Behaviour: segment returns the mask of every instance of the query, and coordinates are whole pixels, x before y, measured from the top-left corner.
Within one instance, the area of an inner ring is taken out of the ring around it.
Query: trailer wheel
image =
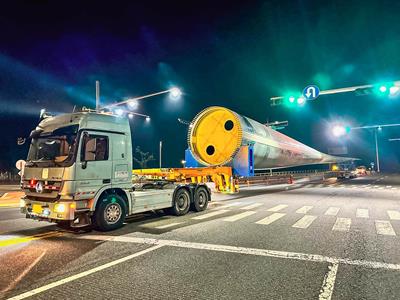
[[[100,198],[93,217],[94,218],[93,223],[98,230],[103,231],[108,231],[116,229],[122,226],[126,216],[126,205],[123,199],[119,196],[115,194],[109,194]]]
[[[208,192],[206,188],[202,186],[199,186],[196,190],[194,196],[194,202],[193,204],[195,211],[199,212],[203,211],[207,208],[210,197]]]
[[[184,188],[180,188],[175,194],[173,201],[173,205],[170,210],[174,214],[178,216],[184,215],[189,211],[190,205],[190,195],[188,191]]]

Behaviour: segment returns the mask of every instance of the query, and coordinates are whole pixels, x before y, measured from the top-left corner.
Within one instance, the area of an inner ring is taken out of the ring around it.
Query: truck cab
[[[27,218],[55,222],[63,226],[80,228],[92,225],[101,230],[110,230],[122,226],[126,216],[140,212],[161,209],[168,209],[177,215],[185,214],[191,205],[198,211],[206,209],[210,196],[210,190],[203,184],[180,184],[154,185],[158,190],[134,190],[132,183],[132,146],[130,126],[127,118],[99,112],[84,111],[44,118],[30,135],[31,143],[21,182],[21,186],[26,195],[21,200],[21,212],[25,214]]]

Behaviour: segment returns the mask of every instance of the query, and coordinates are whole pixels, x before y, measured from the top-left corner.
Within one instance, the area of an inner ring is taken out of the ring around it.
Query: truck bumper
[[[72,202],[58,202],[50,203],[46,202],[34,201],[22,199],[20,206],[21,213],[25,214],[27,218],[52,222],[74,220],[75,218],[75,204]]]

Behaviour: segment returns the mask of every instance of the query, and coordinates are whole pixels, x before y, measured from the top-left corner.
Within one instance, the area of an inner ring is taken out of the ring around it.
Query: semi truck
[[[139,186],[132,186],[132,145],[130,125],[128,118],[97,111],[83,110],[83,111],[53,116],[44,116],[30,135],[31,142],[25,166],[21,178],[21,185],[24,195],[21,199],[21,211],[27,218],[58,223],[61,227],[76,228],[95,228],[102,231],[114,230],[122,226],[126,218],[131,215],[152,210],[166,210],[178,216],[186,214],[191,208],[197,212],[205,210],[211,198],[210,189],[203,183],[167,182],[153,184],[151,189],[144,189]]]

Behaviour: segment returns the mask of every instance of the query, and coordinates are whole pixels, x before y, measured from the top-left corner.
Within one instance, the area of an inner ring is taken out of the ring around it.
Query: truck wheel
[[[180,188],[175,194],[172,208],[170,209],[172,213],[178,216],[184,215],[189,211],[190,205],[190,195],[188,191],[184,188]]]
[[[107,231],[116,229],[122,226],[126,216],[126,205],[123,199],[119,196],[115,194],[110,194],[104,196],[100,199],[93,217],[94,217],[93,223],[98,230],[103,231]]]
[[[193,205],[196,212],[204,211],[207,208],[209,199],[209,194],[206,188],[202,186],[201,186],[197,188],[194,195],[194,201]]]

